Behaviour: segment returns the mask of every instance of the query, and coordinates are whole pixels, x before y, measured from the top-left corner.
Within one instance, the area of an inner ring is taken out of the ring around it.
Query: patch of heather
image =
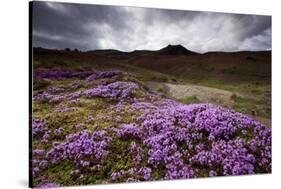
[[[32,122],[32,135],[35,136],[44,134],[48,129],[46,122],[43,120],[37,119],[33,119]]]
[[[76,99],[81,97],[81,92],[79,91],[77,92],[71,93],[66,95],[66,98],[70,100]]]
[[[56,106],[54,112],[61,113],[67,112],[71,112],[79,110],[77,107],[70,107]]]
[[[68,86],[72,89],[78,89],[82,87],[82,86],[81,82],[80,82],[77,81],[72,83]]]
[[[50,87],[52,88],[48,88],[46,92],[50,93],[51,94],[55,94],[62,93],[66,90],[64,88],[56,87]]]
[[[46,91],[41,92],[43,93],[39,93],[33,97],[33,100],[36,101],[48,103],[53,104],[57,104],[63,101],[65,97],[64,96],[60,94],[61,95],[54,95]]]
[[[85,71],[79,72],[71,71],[53,70],[41,70],[39,71],[35,71],[33,75],[33,78],[36,80],[43,79],[48,78],[46,79],[61,80],[69,78],[73,78],[84,79],[88,77],[94,73],[91,71]]]
[[[116,79],[123,74],[124,74],[123,72],[116,70],[114,71],[109,71],[99,72],[93,73],[93,74],[86,78],[86,82],[88,82],[88,83],[96,80],[99,79],[107,78]]]
[[[35,187],[36,188],[44,189],[51,188],[55,188],[60,187],[60,185],[55,183],[50,183],[46,182],[44,183],[43,183]]]
[[[106,148],[107,148],[108,144],[111,140],[111,137],[107,136],[106,131],[99,131],[91,133],[90,131],[86,130],[74,134],[70,134],[66,136],[66,141],[54,146],[47,154],[48,159],[53,163],[58,163],[64,160],[68,160],[72,161],[76,164],[83,167],[88,167],[95,164],[107,156],[108,152]]]
[[[124,82],[116,81],[118,82],[111,83],[107,85],[100,85],[97,87],[90,89],[85,92],[86,97],[91,98],[96,97],[100,97],[116,99],[124,100],[131,98],[133,98],[133,96],[136,92],[136,91],[139,87],[136,83],[130,82]]]

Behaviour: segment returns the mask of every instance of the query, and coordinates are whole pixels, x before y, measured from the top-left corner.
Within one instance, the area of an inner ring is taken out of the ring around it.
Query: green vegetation
[[[270,99],[267,99],[261,96],[255,95],[257,96],[246,96],[244,97],[233,94],[231,97],[231,98],[234,102],[233,109],[239,112],[249,115],[258,119],[263,122],[265,122],[269,127],[271,124],[271,103]]]
[[[198,96],[192,95],[194,96],[189,96],[182,98],[180,98],[176,99],[180,102],[184,103],[185,104],[200,103],[200,100],[196,97]]]

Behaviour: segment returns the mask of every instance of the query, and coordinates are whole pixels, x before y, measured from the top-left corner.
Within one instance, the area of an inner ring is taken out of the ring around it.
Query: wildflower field
[[[160,93],[151,90],[132,73],[115,69],[101,71],[94,69],[77,70],[46,68],[35,68],[33,74],[33,105],[32,126],[32,173],[34,186],[39,188],[61,186],[93,184],[148,181],[236,175],[241,175],[263,173],[271,173],[271,128],[244,114],[210,103],[183,104]]]

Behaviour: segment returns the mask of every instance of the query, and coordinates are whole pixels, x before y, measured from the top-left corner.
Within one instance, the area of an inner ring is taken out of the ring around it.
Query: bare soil
[[[150,89],[155,90],[156,90],[158,86],[162,85],[168,95],[174,98],[178,99],[187,97],[192,96],[196,96],[200,101],[201,102],[208,103],[212,103],[226,107],[231,108],[234,102],[231,98],[232,92],[220,89],[203,86],[199,85],[191,84],[186,84],[168,83],[148,82],[147,85]]]

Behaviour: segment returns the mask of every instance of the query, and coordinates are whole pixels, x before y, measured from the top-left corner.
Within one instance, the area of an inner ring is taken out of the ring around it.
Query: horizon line
[[[185,48],[186,50],[194,52],[198,54],[214,53],[218,52],[229,53],[246,52],[267,52],[272,51],[272,49],[256,50],[245,50],[223,51],[224,50],[220,51],[219,50],[209,51],[203,52],[203,53],[191,50],[187,48],[183,45],[180,44],[174,45],[169,44],[164,47],[157,50],[145,49],[137,49],[130,51],[125,51],[117,49],[110,48],[106,49],[96,49],[82,50],[78,48],[72,48],[68,47],[62,48],[50,48],[38,46],[34,47],[32,47],[33,49],[35,48],[39,49],[38,48],[49,50],[66,51],[66,49],[69,49],[69,51],[74,51],[76,50],[80,52],[89,52],[107,50],[111,50],[118,51],[122,53],[132,53],[136,51],[158,51],[165,48],[169,46],[181,46]]]

